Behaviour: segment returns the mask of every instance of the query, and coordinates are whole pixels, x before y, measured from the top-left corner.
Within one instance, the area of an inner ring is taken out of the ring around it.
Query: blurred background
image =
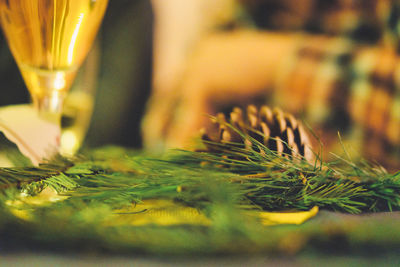
[[[99,37],[101,55],[95,106],[86,141],[87,146],[114,144],[161,151],[169,147],[187,147],[200,128],[210,126],[205,114],[228,113],[233,106],[244,107],[249,104],[277,106],[306,121],[322,140],[326,152],[341,150],[337,132],[342,134],[344,142],[350,145],[364,157],[392,168],[400,168],[400,66],[398,58],[399,46],[399,2],[395,0],[298,0],[133,0],[110,1]],[[2,83],[0,105],[29,102],[28,93],[2,35],[0,45],[0,78]]]

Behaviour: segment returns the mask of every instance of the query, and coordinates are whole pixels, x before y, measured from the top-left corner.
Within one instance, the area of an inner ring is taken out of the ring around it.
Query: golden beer
[[[73,82],[78,69],[88,53],[95,38],[109,0],[0,0],[0,15],[2,27],[13,55],[16,60],[34,102],[41,109],[52,112],[60,112],[63,98]]]

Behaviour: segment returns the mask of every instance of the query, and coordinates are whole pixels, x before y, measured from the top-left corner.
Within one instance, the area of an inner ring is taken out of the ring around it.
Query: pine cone
[[[271,109],[267,106],[262,106],[259,110],[253,105],[247,106],[247,114],[245,114],[241,108],[235,107],[230,114],[229,122],[227,122],[224,114],[220,113],[213,119],[214,124],[214,128],[207,131],[203,128],[202,133],[202,140],[209,152],[221,152],[221,146],[215,144],[222,144],[239,145],[247,149],[255,149],[254,145],[249,139],[242,136],[232,128],[235,128],[245,136],[249,136],[263,144],[272,151],[276,151],[280,155],[291,156],[294,158],[304,157],[308,161],[313,161],[313,153],[311,149],[311,143],[307,133],[300,122],[295,119],[293,115],[284,112],[278,108]]]

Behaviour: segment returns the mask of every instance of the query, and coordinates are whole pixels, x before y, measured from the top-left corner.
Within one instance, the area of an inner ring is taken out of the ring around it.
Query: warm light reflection
[[[52,79],[53,85],[49,87],[54,89],[58,91],[59,90],[63,90],[66,84],[65,77],[64,73],[62,72],[57,72],[55,75],[53,81]]]
[[[79,147],[80,146],[79,141],[75,133],[71,130],[64,130],[61,137],[61,145],[62,149],[61,153],[64,155],[72,155],[76,152]]]
[[[72,36],[70,44],[68,50],[68,64],[70,64],[72,63],[74,58],[73,57],[74,50],[81,25],[84,17],[84,13],[80,13],[78,20],[78,22]]]

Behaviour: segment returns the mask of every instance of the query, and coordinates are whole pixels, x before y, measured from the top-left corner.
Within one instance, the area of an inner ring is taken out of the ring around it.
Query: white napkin
[[[27,157],[36,165],[50,159],[58,153],[60,145],[60,138],[61,132],[60,125],[45,120],[40,117],[38,113],[31,105],[25,104],[2,107],[0,109],[0,129],[9,140],[17,145],[21,153]]]

